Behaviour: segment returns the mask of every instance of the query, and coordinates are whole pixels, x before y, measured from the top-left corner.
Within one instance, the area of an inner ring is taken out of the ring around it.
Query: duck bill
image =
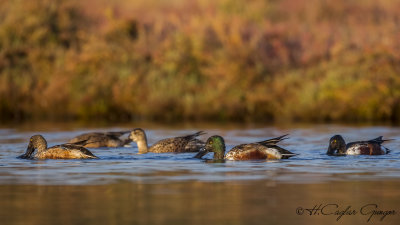
[[[139,140],[136,138],[137,137],[131,134],[129,134],[128,139],[132,141],[130,142],[134,141],[132,142],[136,142]]]
[[[31,143],[30,142],[27,148],[25,153],[17,157],[17,158],[26,159],[31,158],[32,155],[35,149]]]
[[[201,159],[202,157],[208,153],[208,151],[204,148],[200,149],[200,151],[193,157],[196,158]]]
[[[335,150],[337,149],[335,149],[330,146],[329,145],[327,153],[325,154],[330,155],[335,155]]]

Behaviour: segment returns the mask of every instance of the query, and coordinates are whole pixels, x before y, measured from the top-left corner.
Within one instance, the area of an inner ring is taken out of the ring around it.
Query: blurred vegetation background
[[[387,121],[397,123],[400,119],[400,0],[394,0],[145,0],[127,1],[85,0],[15,0],[0,2],[0,117],[2,121],[49,120],[89,120],[126,121],[142,120],[165,121],[257,121],[268,122],[291,121],[324,122],[339,121],[350,122]]]

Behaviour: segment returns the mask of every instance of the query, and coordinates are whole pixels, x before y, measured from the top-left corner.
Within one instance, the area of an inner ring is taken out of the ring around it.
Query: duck
[[[47,142],[42,135],[35,135],[30,138],[29,144],[25,153],[19,156],[18,158],[27,159],[97,159],[98,157],[94,155],[94,154],[84,147],[72,144],[64,144],[58,145],[48,148],[47,146]],[[34,154],[33,154],[36,149],[38,151]]]
[[[233,147],[225,156],[225,150],[226,150],[224,138],[218,135],[210,136],[206,142],[205,146],[194,158],[200,158],[209,152],[214,152],[213,159],[216,160],[259,160],[282,159],[287,159],[298,154],[296,154],[291,152],[281,147],[277,146],[277,143],[285,139],[288,134],[281,136],[254,143],[243,144]]]
[[[386,141],[391,141],[388,139],[384,140],[382,135],[376,138],[366,141],[361,141],[351,142],[347,144],[341,135],[335,135],[330,138],[328,150],[326,155],[335,155],[339,156],[344,155],[381,155],[388,154],[390,150],[381,144]]]
[[[129,138],[133,140],[133,141],[137,143],[138,149],[139,154],[144,154],[149,152],[158,153],[166,153],[171,152],[175,153],[194,152],[198,152],[202,148],[203,148],[205,143],[197,138],[199,136],[205,134],[202,130],[195,133],[183,136],[178,137],[174,137],[161,140],[154,144],[150,147],[148,146],[146,134],[144,130],[140,128],[136,128],[130,133]]]
[[[120,137],[125,134],[132,132],[130,131],[120,131],[116,132],[97,132],[85,133],[77,136],[73,138],[68,141],[69,144],[73,144],[88,148],[110,147],[122,147],[128,144],[133,141],[130,138],[126,139],[121,139]]]

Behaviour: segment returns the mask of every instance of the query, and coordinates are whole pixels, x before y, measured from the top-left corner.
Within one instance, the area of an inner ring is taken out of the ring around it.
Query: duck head
[[[32,155],[37,148],[38,151],[42,151],[46,149],[47,149],[47,143],[43,136],[39,135],[35,135],[30,138],[30,141],[26,150],[26,152],[18,157],[19,158],[25,159],[32,158]]]
[[[132,131],[131,132],[128,138],[134,141],[135,142],[141,141],[146,139],[146,135],[143,129],[139,128],[137,128]]]
[[[140,128],[137,128],[132,131],[131,132],[128,138],[132,140],[137,143],[138,149],[140,154],[146,153],[148,152],[147,139],[146,135],[144,130]]]
[[[201,149],[195,157],[196,158],[200,158],[209,152],[214,152],[214,156],[213,158],[218,160],[223,159],[224,159],[225,150],[225,146],[224,139],[220,136],[217,135],[209,137],[204,148]]]
[[[342,136],[340,135],[336,135],[330,138],[329,145],[327,153],[327,155],[336,155],[345,154],[346,149],[346,145],[344,140]]]

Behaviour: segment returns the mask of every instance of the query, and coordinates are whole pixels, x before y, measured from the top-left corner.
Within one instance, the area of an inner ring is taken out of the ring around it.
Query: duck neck
[[[138,150],[140,155],[141,154],[148,153],[148,149],[147,138],[145,135],[144,138],[138,141],[137,142]]]
[[[216,160],[220,160],[224,159],[224,152],[222,151],[217,151],[219,152],[214,152],[214,157],[212,157]]]
[[[346,150],[346,146],[344,142],[343,144],[340,145],[338,151],[339,154],[345,154]]]
[[[42,139],[38,144],[36,144],[37,153],[39,153],[44,152],[47,148],[47,144],[46,140]]]
[[[214,153],[213,159],[216,160],[223,160],[224,158],[226,148],[225,145],[224,141],[221,136],[220,138],[215,138],[212,148],[212,150]]]

